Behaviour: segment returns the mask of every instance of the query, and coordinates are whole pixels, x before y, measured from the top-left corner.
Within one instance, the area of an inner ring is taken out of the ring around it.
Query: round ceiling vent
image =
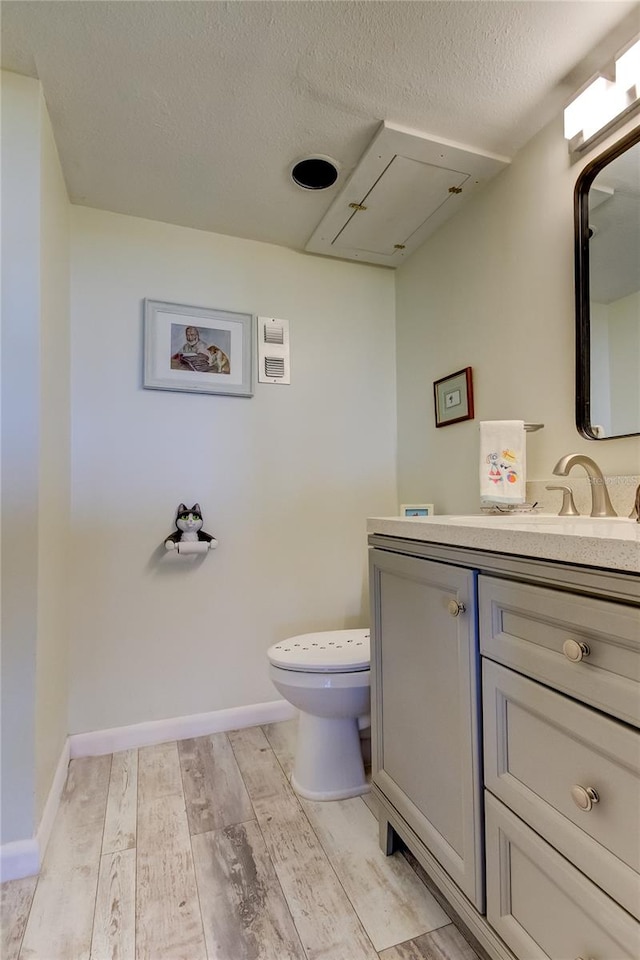
[[[336,181],[338,177],[337,163],[330,158],[320,155],[315,155],[296,162],[291,169],[291,177],[295,184],[306,190],[323,190],[332,186]]]

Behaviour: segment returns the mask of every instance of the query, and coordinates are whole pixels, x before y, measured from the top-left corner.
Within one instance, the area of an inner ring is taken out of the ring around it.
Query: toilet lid
[[[327,631],[296,636],[272,645],[267,654],[272,665],[285,669],[307,672],[352,672],[370,668],[370,631],[366,629],[352,629],[350,630]]]

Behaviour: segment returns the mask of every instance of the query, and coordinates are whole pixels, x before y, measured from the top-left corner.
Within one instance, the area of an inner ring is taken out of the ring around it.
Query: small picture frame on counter
[[[434,513],[434,504],[402,504],[400,507],[400,517],[423,517],[432,516]]]

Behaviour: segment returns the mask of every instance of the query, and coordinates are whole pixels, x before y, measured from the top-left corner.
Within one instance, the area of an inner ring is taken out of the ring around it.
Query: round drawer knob
[[[571,795],[574,802],[579,809],[585,812],[591,811],[593,805],[599,802],[600,798],[596,790],[590,787],[585,788],[580,785],[573,785],[571,789]]]
[[[453,599],[448,602],[448,611],[452,617],[456,617],[466,609],[464,604]]]
[[[586,642],[578,641],[572,639],[568,639],[563,644],[563,652],[566,658],[572,662],[579,662],[590,655],[590,648]]]

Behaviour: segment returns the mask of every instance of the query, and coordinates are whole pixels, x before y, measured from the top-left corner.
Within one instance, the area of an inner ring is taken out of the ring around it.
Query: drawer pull
[[[452,617],[457,617],[461,613],[465,612],[465,604],[454,599],[453,599],[448,602],[448,611]]]
[[[571,639],[567,639],[563,644],[563,652],[566,658],[572,662],[579,662],[590,655],[590,648],[588,644],[584,642]]]
[[[579,809],[585,812],[591,811],[593,805],[599,802],[600,798],[596,790],[590,787],[585,788],[580,785],[574,785],[571,789],[571,795],[574,802]]]

